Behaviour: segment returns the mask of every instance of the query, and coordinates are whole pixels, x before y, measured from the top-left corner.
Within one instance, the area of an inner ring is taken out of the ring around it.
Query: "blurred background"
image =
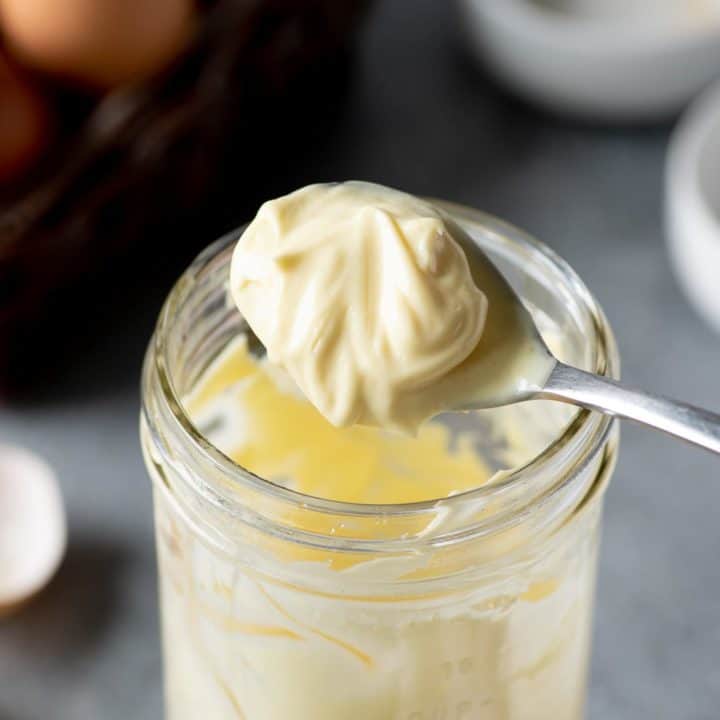
[[[0,720],[155,719],[163,716],[150,491],[137,440],[141,359],[164,295],[194,255],[225,231],[251,218],[261,201],[314,181],[361,179],[461,202],[500,216],[537,236],[569,261],[600,300],[618,337],[626,381],[720,410],[720,89],[720,3],[713,0],[0,0],[0,445],[21,445],[45,458],[58,476],[69,527],[67,553],[54,580],[32,603],[0,621]],[[718,459],[656,434],[626,425],[618,471],[609,493],[600,575],[589,718],[716,719],[720,700],[720,536],[715,511],[720,495]],[[0,609],[12,518],[2,511],[7,470],[0,451]]]

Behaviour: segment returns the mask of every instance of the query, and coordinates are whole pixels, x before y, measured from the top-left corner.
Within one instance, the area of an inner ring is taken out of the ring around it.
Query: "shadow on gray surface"
[[[0,625],[0,666],[6,662],[21,665],[42,659],[41,664],[60,659],[66,664],[80,661],[99,644],[111,625],[120,595],[119,587],[129,554],[121,548],[100,537],[71,538],[65,560],[51,584],[26,606]],[[0,720],[18,720],[10,716],[0,707]]]

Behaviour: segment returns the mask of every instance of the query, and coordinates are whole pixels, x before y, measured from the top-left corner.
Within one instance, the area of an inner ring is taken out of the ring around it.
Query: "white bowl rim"
[[[707,147],[714,138],[720,140],[720,82],[716,82],[698,97],[684,114],[672,134],[667,155],[665,187],[665,218],[667,242],[676,275],[689,297],[707,320],[720,330],[720,296],[715,282],[700,282],[694,273],[707,274],[697,265],[710,253],[712,258],[720,256],[720,215],[713,205],[702,175],[702,160]],[[706,259],[707,269],[717,272]]]
[[[720,216],[713,208],[702,178],[701,167],[702,156],[710,141],[716,136],[720,138],[720,81],[712,85],[695,100],[681,118],[672,134],[668,149],[667,172],[667,182],[668,190],[677,206],[677,202],[689,203],[692,211],[700,216],[706,225],[716,229],[716,239],[720,243]]]
[[[501,16],[514,22],[515,31],[528,37],[543,37],[549,45],[557,43],[586,52],[592,47],[598,47],[607,54],[619,51],[634,53],[645,52],[667,52],[669,48],[681,49],[689,45],[694,46],[703,42],[716,40],[720,33],[720,11],[716,23],[708,23],[706,27],[694,26],[680,29],[661,24],[649,25],[634,23],[621,26],[611,22],[590,20],[567,13],[556,12],[542,7],[533,0],[462,0],[466,6],[480,6],[497,17]]]

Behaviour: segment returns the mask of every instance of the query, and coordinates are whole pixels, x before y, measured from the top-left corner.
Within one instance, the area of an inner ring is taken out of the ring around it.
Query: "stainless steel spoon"
[[[630,388],[610,379],[583,371],[556,361],[551,373],[544,384],[536,392],[535,397],[556,400],[585,407],[608,414],[632,420],[654,428],[714,452],[720,455],[720,415],[691,405]]]
[[[454,374],[447,388],[447,395],[456,409],[482,409],[535,399],[548,399],[568,403],[641,423],[720,454],[720,415],[680,402],[627,387],[616,381],[566,365],[553,356],[543,340],[529,312],[501,274],[480,249],[452,220],[446,219],[466,253],[475,282],[488,295],[489,307],[485,331],[478,346]],[[467,396],[467,386],[474,387],[472,397]]]

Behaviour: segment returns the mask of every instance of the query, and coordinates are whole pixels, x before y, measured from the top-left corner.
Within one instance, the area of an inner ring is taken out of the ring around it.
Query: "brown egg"
[[[0,24],[12,54],[31,67],[98,88],[109,88],[145,78],[161,70],[181,52],[191,32],[194,16],[194,0],[0,0]]]
[[[44,100],[18,71],[0,53],[0,184],[17,177],[34,162],[44,147],[48,138],[50,112]]]

